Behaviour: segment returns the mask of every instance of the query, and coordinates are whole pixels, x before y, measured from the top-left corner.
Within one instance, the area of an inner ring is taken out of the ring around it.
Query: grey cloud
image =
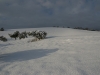
[[[0,0],[0,26],[2,27],[9,28],[32,27],[50,26],[58,25],[61,26],[69,26],[76,27],[74,26],[90,27],[99,28],[100,20],[100,5],[100,0],[8,0]]]

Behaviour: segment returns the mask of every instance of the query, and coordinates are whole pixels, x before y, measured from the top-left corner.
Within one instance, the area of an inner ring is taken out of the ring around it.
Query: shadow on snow
[[[56,36],[48,36],[50,37],[46,37],[46,39],[58,37]]]
[[[9,44],[11,43],[7,44],[0,44],[0,47],[12,45],[14,44]]]
[[[57,51],[59,49],[39,49],[35,50],[31,50],[23,51],[12,53],[4,54],[0,55],[0,61],[5,62],[10,62],[23,61],[34,59],[40,58],[46,56],[50,54],[48,53],[52,53]]]

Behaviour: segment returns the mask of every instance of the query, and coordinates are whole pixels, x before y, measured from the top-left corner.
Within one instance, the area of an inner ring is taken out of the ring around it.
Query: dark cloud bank
[[[63,26],[68,27],[66,26],[75,27],[79,26],[82,27],[86,27],[100,29],[100,0],[0,0],[0,27],[9,28],[20,28],[41,27],[59,26]]]

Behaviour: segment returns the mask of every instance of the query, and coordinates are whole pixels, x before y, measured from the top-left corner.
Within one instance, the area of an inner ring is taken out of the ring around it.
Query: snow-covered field
[[[0,41],[0,75],[100,75],[100,32],[94,31],[79,30],[67,28],[58,28],[48,27],[46,28],[34,28],[16,29],[11,29],[4,31],[0,32],[0,36],[2,35],[6,37],[7,37],[8,41],[6,42],[4,42]],[[33,38],[34,37],[27,37],[29,38],[18,40],[20,39],[15,40],[10,38],[8,35],[8,33],[12,33],[16,31],[17,30],[19,30],[21,32],[26,30],[27,31],[42,30],[47,32],[48,34],[46,39],[35,42],[29,42],[29,43],[27,42]]]

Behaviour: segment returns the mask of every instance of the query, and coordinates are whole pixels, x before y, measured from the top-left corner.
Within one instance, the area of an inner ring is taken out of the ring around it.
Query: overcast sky
[[[100,30],[100,0],[0,0],[0,27],[9,28],[20,28],[33,27],[56,26],[64,26],[75,27],[79,26],[82,27],[99,28]]]

